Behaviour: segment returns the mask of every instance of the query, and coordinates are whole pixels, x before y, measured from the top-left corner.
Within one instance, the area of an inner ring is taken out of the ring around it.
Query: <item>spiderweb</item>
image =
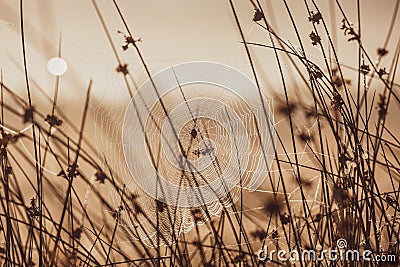
[[[230,206],[238,200],[240,187],[252,191],[259,187],[267,176],[274,154],[274,137],[273,122],[268,105],[249,79],[234,69],[216,63],[197,62],[174,66],[156,75],[142,85],[131,100],[125,113],[123,105],[110,111],[96,109],[96,142],[100,152],[106,156],[108,163],[118,175],[132,201],[124,201],[120,215],[119,222],[134,240],[138,238],[152,246],[171,242],[182,231],[189,232],[195,224],[205,222],[208,215],[218,215],[224,206]],[[121,204],[120,195],[116,192],[110,192],[114,202]],[[113,90],[121,90],[123,84],[113,84]],[[156,236],[157,230],[161,234],[161,238]]]

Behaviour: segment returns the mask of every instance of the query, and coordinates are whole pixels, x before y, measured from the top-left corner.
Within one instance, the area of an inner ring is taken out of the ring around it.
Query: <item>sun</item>
[[[58,57],[54,57],[50,59],[49,60],[47,64],[47,68],[50,73],[55,76],[59,76],[64,75],[67,70],[68,66],[67,62],[63,59]]]

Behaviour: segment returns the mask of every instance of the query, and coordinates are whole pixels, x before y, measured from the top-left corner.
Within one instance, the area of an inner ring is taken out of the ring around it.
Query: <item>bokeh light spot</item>
[[[67,62],[63,59],[58,57],[54,57],[50,59],[49,60],[47,64],[47,68],[50,73],[55,76],[60,76],[66,73],[68,67]]]

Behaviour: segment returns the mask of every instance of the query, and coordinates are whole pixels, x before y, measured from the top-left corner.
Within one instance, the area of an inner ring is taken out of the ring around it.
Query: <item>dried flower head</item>
[[[72,234],[72,237],[75,239],[79,240],[81,238],[82,230],[81,228],[78,228],[74,230]]]
[[[387,49],[383,48],[378,48],[377,50],[377,54],[382,57],[388,54],[389,51]]]
[[[80,176],[79,166],[75,163],[72,164],[68,167],[67,172],[68,178],[76,178],[79,174]]]
[[[253,21],[256,22],[262,20],[264,18],[264,14],[263,13],[260,9],[256,9],[253,17]]]
[[[20,134],[13,134],[7,133],[3,131],[2,134],[2,138],[0,138],[0,146],[6,147],[10,144],[16,143],[20,137]]]
[[[311,142],[312,142],[314,138],[312,137],[314,136],[312,136],[310,131],[302,130],[298,135],[298,136],[302,142],[306,143]]]
[[[121,31],[119,31],[117,32],[124,35],[125,42],[122,46],[123,50],[126,51],[129,47],[131,45],[136,46],[136,44],[137,42],[141,42],[142,40],[140,36],[138,39],[135,39],[131,36],[125,34]]]
[[[360,67],[360,71],[363,75],[367,75],[370,71],[370,66],[365,64],[362,64]]]
[[[24,123],[33,122],[33,116],[35,109],[34,107],[26,107],[24,111],[23,120]]]
[[[266,204],[264,206],[264,210],[267,214],[272,215],[274,215],[280,213],[283,207],[284,200],[280,197],[270,197],[266,200]]]
[[[314,46],[315,46],[319,44],[321,44],[321,37],[317,34],[313,32],[315,31],[312,31],[309,36],[310,40],[311,39],[313,47]]]
[[[13,174],[13,168],[10,166],[6,166],[5,169],[5,175],[9,175]]]
[[[385,95],[383,94],[379,94],[379,101],[377,105],[378,112],[379,118],[380,120],[384,119],[387,114],[387,99]]]
[[[61,126],[62,124],[62,120],[58,119],[57,116],[53,115],[47,115],[45,119],[45,120],[49,125],[53,127],[56,126]]]
[[[282,214],[280,216],[281,223],[284,225],[288,224],[291,220],[290,215],[286,213]]]
[[[349,23],[346,19],[342,19],[342,24],[340,29],[344,31],[344,35],[347,36],[345,35],[351,36],[348,39],[349,43],[351,41],[356,41],[360,40],[360,36],[354,31],[352,24]]]
[[[129,64],[124,63],[126,64],[121,64],[117,66],[116,71],[119,73],[121,73],[125,75],[129,74],[128,65]]]
[[[102,184],[104,184],[106,179],[107,179],[107,175],[102,171],[100,170],[96,172],[95,175],[95,180],[101,183]]]
[[[261,241],[265,239],[267,235],[267,234],[264,230],[260,229],[258,230],[257,230],[250,232],[250,235],[254,238],[259,239]]]
[[[162,201],[156,200],[156,207],[158,212],[164,212],[167,207],[166,203],[165,203]]]
[[[286,102],[282,101],[283,102],[279,102],[277,106],[278,112],[279,113],[286,116],[294,112],[295,112],[298,107],[298,105],[297,104],[292,102],[288,104]]]
[[[336,109],[339,110],[344,105],[344,101],[340,94],[336,92],[334,92],[333,95],[333,97],[331,101],[331,106]]]
[[[310,15],[308,18],[308,19],[310,22],[320,24],[320,20],[322,19],[322,16],[320,12],[318,12],[314,14],[313,10],[312,12],[311,10]]]
[[[385,68],[380,68],[377,73],[379,77],[382,77],[389,74],[386,72],[386,68],[384,67]]]
[[[42,215],[41,214],[40,210],[36,205],[36,200],[35,198],[31,198],[30,201],[30,206],[26,208],[29,216],[31,218],[37,217]]]

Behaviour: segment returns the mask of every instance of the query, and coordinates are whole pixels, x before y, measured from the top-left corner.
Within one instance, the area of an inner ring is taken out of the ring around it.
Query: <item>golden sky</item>
[[[143,39],[139,45],[151,70],[158,71],[173,64],[190,61],[214,61],[227,64],[249,74],[247,59],[232,14],[228,1],[198,0],[185,1],[181,0],[155,1],[122,0],[118,2],[134,35]],[[94,9],[91,1],[73,0],[34,0],[24,1],[24,14],[29,74],[47,93],[52,94],[54,86],[54,77],[46,71],[47,59],[57,55],[59,34],[62,33],[62,55],[69,64],[68,72],[62,78],[61,91],[81,97],[89,79],[94,79],[94,92],[101,97],[106,91],[115,74],[116,61]],[[1,0],[0,5],[0,65],[6,82],[17,90],[23,89],[22,60],[20,33],[19,1]],[[364,45],[371,55],[376,56],[375,51],[385,40],[396,0],[375,1],[377,0],[363,0],[361,4],[361,21]],[[316,1],[327,22],[335,21],[334,27],[328,25],[333,35],[336,28],[339,55],[342,63],[352,66],[357,65],[357,46],[347,42],[343,34],[339,29],[342,17],[337,9],[332,9],[329,1]],[[281,0],[262,1],[267,17],[283,39],[291,42],[295,47],[299,45],[288,14]],[[309,58],[317,60],[320,56],[319,49],[310,44],[308,36],[312,29],[303,1],[289,0],[289,5],[304,42]],[[249,1],[235,1],[243,29],[247,40],[269,44],[268,35],[252,21],[254,9]],[[275,63],[271,64],[274,60],[272,51],[260,48],[253,48],[264,85],[279,84],[279,77]],[[123,26],[111,1],[101,0],[97,1],[117,48],[123,43],[123,36],[117,33]],[[120,55],[130,64],[130,69],[139,83],[146,78],[133,51],[122,52],[119,48]],[[340,1],[349,19],[357,26],[356,1]],[[389,51],[393,52],[396,42],[395,37],[389,41]],[[398,20],[393,29],[394,34],[400,30]],[[263,88],[267,94],[269,88]]]

